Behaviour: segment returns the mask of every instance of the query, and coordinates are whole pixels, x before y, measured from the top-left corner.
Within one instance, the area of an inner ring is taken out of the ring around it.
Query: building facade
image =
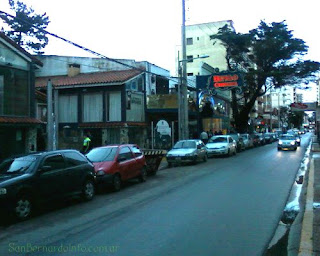
[[[2,33],[0,33],[0,159],[14,155],[27,153],[38,150],[37,143],[38,130],[42,123],[40,120],[36,119],[35,97],[35,70],[41,67],[42,63],[16,44]]]

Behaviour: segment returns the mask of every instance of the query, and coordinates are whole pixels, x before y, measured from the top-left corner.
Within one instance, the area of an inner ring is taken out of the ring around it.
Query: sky
[[[147,61],[170,71],[171,75],[175,75],[175,56],[176,46],[181,44],[182,0],[67,0],[21,0],[28,6],[32,6],[36,13],[47,13],[51,22],[46,30],[51,32],[106,56],[111,58],[122,59],[133,59],[137,61]],[[226,1],[202,0],[185,0],[186,10],[186,25],[226,20],[233,20],[235,28],[237,32],[245,33],[252,29],[256,28],[261,20],[268,22],[278,22],[286,20],[289,29],[293,31],[295,37],[303,39],[309,47],[309,53],[305,58],[320,62],[320,37],[319,28],[320,20],[319,16],[320,0],[270,0],[266,1],[256,0],[230,0]],[[44,50],[46,55],[88,56],[92,56],[81,50],[57,39],[49,37],[49,44]],[[0,0],[0,10],[14,14],[9,8],[8,0]],[[315,93],[311,93],[311,98]]]

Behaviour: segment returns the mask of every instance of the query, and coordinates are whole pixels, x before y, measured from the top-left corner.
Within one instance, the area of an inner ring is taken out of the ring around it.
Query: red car
[[[119,191],[121,188],[121,183],[130,179],[137,178],[142,182],[146,181],[147,171],[145,158],[142,152],[137,145],[131,144],[122,144],[120,145],[112,145],[95,148],[90,151],[86,156],[92,162],[94,166],[97,178],[97,186],[112,186],[114,191]]]

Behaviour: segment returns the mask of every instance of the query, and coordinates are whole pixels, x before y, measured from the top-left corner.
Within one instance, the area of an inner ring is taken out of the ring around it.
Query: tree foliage
[[[34,10],[30,7],[26,6],[23,2],[16,0],[9,0],[10,8],[12,10],[17,14],[14,18],[4,15],[0,16],[3,21],[8,25],[8,30],[2,28],[3,32],[15,42],[26,50],[31,51],[36,54],[43,54],[42,50],[48,43],[48,38],[46,34],[43,30],[47,28],[48,24],[50,23],[49,18],[46,13],[42,14],[36,14]]]
[[[262,20],[258,27],[245,34],[237,33],[226,26],[220,28],[218,34],[210,36],[212,40],[220,40],[226,49],[226,56],[228,71],[239,71],[239,67],[247,67],[243,75],[245,85],[242,97],[238,98],[234,91],[232,91],[232,102],[233,116],[237,131],[244,132],[247,130],[249,115],[258,97],[263,95],[272,88],[279,88],[285,85],[295,86],[304,83],[308,83],[316,78],[314,73],[320,70],[320,63],[308,60],[303,60],[303,56],[307,53],[308,47],[302,39],[294,38],[293,31],[289,30],[285,21],[268,24]]]

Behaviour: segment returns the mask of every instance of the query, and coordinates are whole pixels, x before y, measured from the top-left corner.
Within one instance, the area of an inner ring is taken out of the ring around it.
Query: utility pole
[[[52,83],[50,79],[49,79],[47,83],[47,150],[49,151],[53,150],[53,143],[54,133],[53,112],[52,89]]]
[[[186,45],[185,24],[185,0],[182,0],[182,22],[181,35],[182,55],[182,64],[181,85],[182,99],[181,106],[182,104],[181,112],[183,119],[181,128],[182,128],[183,139],[188,139],[189,137],[189,126],[188,105],[188,98],[187,77],[187,66]]]

